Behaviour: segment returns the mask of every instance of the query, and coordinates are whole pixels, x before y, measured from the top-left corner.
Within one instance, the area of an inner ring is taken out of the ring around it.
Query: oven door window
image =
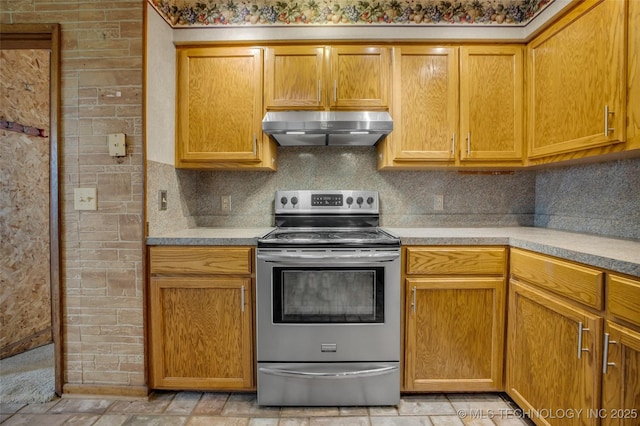
[[[285,268],[274,267],[273,272],[273,322],[295,324],[324,323],[384,323],[384,268],[329,268],[325,267]]]

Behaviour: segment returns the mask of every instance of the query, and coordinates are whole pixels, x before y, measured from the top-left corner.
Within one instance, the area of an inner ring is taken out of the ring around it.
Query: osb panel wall
[[[49,139],[0,129],[1,142],[0,147],[0,242],[0,285],[2,290],[0,298],[0,359],[52,341],[51,328],[50,249],[49,224]],[[45,50],[0,50],[0,115],[4,120],[47,130],[49,126],[49,52]]]
[[[127,393],[144,392],[143,263],[143,178],[144,174],[142,130],[143,36],[143,1],[135,0],[117,1],[105,0],[53,2],[49,0],[1,1],[0,24],[59,23],[61,27],[61,106],[60,137],[61,293],[63,308],[63,392],[102,392]],[[81,187],[97,187],[98,211],[74,211],[73,190]],[[122,158],[109,157],[107,135],[111,133],[126,133],[127,156]]]

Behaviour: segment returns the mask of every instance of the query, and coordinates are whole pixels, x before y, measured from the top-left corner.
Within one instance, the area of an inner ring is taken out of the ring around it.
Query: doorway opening
[[[3,201],[0,210],[0,232],[1,248],[0,273],[2,329],[0,333],[0,358],[11,359],[28,350],[53,345],[49,350],[44,349],[45,357],[53,356],[55,393],[61,396],[64,370],[63,365],[60,245],[59,176],[60,98],[60,28],[58,24],[2,24],[0,28],[0,73],[3,86],[0,92],[0,195]]]

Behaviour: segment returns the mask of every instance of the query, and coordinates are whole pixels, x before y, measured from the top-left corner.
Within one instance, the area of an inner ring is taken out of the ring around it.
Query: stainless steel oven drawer
[[[356,362],[354,363],[258,363],[258,404],[280,406],[345,406],[398,405],[400,398],[400,369],[399,362],[380,362],[374,363]]]

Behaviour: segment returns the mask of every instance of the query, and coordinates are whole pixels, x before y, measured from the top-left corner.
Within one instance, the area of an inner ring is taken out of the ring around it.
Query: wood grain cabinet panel
[[[531,417],[537,425],[569,426],[598,425],[598,416],[588,416],[599,408],[601,361],[599,356],[602,340],[602,318],[574,305],[564,302],[541,291],[512,279],[510,283],[508,322],[508,342],[506,391],[521,409],[540,414]],[[563,410],[582,410],[582,416],[551,417],[543,411],[554,413]]]
[[[518,249],[511,249],[510,263],[512,276],[553,292],[557,294],[599,310],[603,310],[604,276],[604,271],[547,256]]]
[[[461,46],[460,51],[460,160],[515,160],[522,161],[524,140],[524,72],[523,47],[518,45],[511,46]]]
[[[160,389],[238,389],[251,387],[253,378],[251,295],[251,278],[166,278],[151,278],[150,294],[151,308],[150,326],[152,345],[152,387]]]
[[[607,297],[606,308],[608,320],[606,324],[602,352],[603,357],[602,366],[602,414],[602,426],[635,426],[640,424],[640,280],[615,274],[607,274]]]
[[[640,328],[640,281],[612,274],[607,274],[607,312],[610,317],[631,323],[634,326]]]
[[[385,109],[389,108],[390,64],[390,49],[386,47],[368,46],[332,46],[329,51],[330,61],[329,90],[330,88],[329,107],[337,109]]]
[[[251,247],[190,247],[156,246],[149,249],[151,274],[178,274],[195,275],[248,274],[252,273],[253,251]]]
[[[626,0],[587,0],[576,7],[565,17],[531,42],[528,46],[528,79],[529,83],[528,112],[528,126],[529,158],[537,158],[550,155],[577,151],[625,141],[626,123],[626,68],[625,64],[626,46]]]
[[[502,247],[472,247],[410,246],[403,248],[404,306],[404,390],[413,391],[455,392],[476,391],[503,391],[504,341],[506,302],[506,249]]]
[[[155,389],[190,390],[243,390],[254,389],[253,324],[253,249],[249,247],[223,247],[155,246],[149,248],[149,280],[148,303],[150,386]]]
[[[436,391],[499,391],[503,389],[502,374],[503,370],[505,283],[503,278],[412,278],[406,280],[406,356],[405,390]]]
[[[274,147],[268,138],[262,138],[261,124],[263,115],[263,52],[261,48],[227,47],[177,47],[177,103],[176,132],[176,168],[242,168],[275,169]]]
[[[485,166],[519,166],[523,164],[524,124],[524,46],[515,44],[498,46],[394,46],[392,114],[394,119],[394,130],[378,147],[378,168],[422,168],[432,166],[464,166],[481,164]]]
[[[406,270],[408,275],[418,274],[427,275],[501,275],[506,275],[506,249],[502,247],[452,247],[448,246],[440,247],[407,247],[407,261]]]
[[[394,120],[394,129],[383,144],[391,144],[394,150],[389,154],[393,160],[417,162],[430,161],[455,161],[455,137],[458,125],[458,49],[454,47],[418,46],[402,46],[394,48],[393,73],[393,96],[392,113]]]
[[[512,248],[511,253],[511,276],[508,314],[506,391],[524,409],[538,414],[532,418],[537,425],[597,425],[636,426],[640,419],[640,281],[635,279],[548,256]],[[568,409],[574,414],[573,418],[548,415],[556,410],[562,411]],[[601,292],[606,287],[606,308]],[[603,330],[604,310],[607,320]]]
[[[270,109],[322,109],[326,102],[323,88],[325,84],[325,48],[321,46],[274,46],[266,49],[265,58],[265,108]]]
[[[605,342],[603,350],[607,357],[603,359],[602,412],[602,426],[637,426],[640,422],[640,332],[616,324],[608,321],[605,330]]]
[[[265,60],[265,109],[358,110],[388,110],[389,104],[390,70],[391,66],[390,47],[358,45],[314,46],[299,45],[297,46],[275,46],[267,48]]]

